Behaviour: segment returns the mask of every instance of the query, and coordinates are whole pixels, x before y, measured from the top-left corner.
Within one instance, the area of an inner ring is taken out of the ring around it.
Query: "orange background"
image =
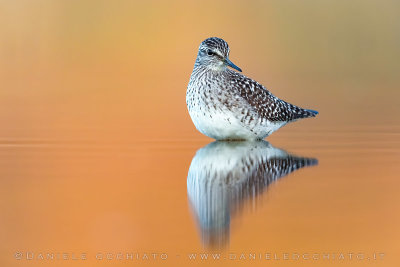
[[[1,1],[0,6],[0,192],[0,261],[3,266],[43,266],[55,262],[17,261],[12,254],[17,251],[86,252],[92,256],[98,251],[166,251],[171,255],[204,250],[199,239],[198,230],[189,208],[186,193],[187,171],[195,151],[212,141],[196,131],[186,110],[185,93],[200,41],[211,36],[223,37],[231,46],[230,58],[247,75],[265,85],[277,96],[294,104],[320,111],[319,117],[288,125],[267,139],[271,144],[301,155],[319,158],[319,166],[302,170],[281,181],[260,198],[260,207],[253,212],[247,211],[233,219],[229,249],[233,251],[344,251],[385,252],[385,260],[369,263],[381,266],[399,265],[400,234],[399,159],[400,36],[399,1],[393,1],[161,1],[86,1]],[[159,261],[140,263],[170,266],[200,264],[174,258],[166,262]],[[308,266],[309,262],[246,262],[241,265],[291,264]],[[86,264],[103,265],[128,263],[87,260]],[[83,262],[60,261],[57,265],[79,265]],[[351,261],[344,264],[365,266],[366,262]],[[230,262],[207,262],[219,266]]]

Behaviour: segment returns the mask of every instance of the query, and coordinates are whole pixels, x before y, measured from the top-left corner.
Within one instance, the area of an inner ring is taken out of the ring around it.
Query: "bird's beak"
[[[225,63],[228,67],[229,66],[234,69],[239,70],[237,71],[242,72],[242,70],[228,59],[228,58],[225,59]]]

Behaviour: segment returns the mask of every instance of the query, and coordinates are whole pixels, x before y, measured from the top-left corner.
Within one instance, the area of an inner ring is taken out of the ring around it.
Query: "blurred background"
[[[400,207],[399,185],[400,116],[400,2],[395,0],[331,0],[207,1],[140,1],[64,0],[10,1],[2,0],[0,4],[0,193],[0,262],[5,266],[25,266],[26,261],[16,261],[13,256],[16,251],[86,252],[92,257],[98,251],[168,252],[173,259],[164,265],[175,266],[184,262],[173,255],[204,251],[198,227],[189,207],[186,180],[190,163],[196,151],[212,140],[197,132],[186,110],[185,93],[199,45],[206,38],[217,35],[230,44],[230,58],[245,74],[266,86],[276,96],[294,104],[319,111],[319,117],[287,125],[267,139],[275,146],[302,156],[317,158],[320,165],[295,172],[275,185],[273,189],[243,205],[242,214],[232,219],[229,249],[240,252],[286,252],[309,251],[386,253],[385,262],[348,262],[353,266],[364,266],[368,263],[389,266],[398,266]],[[32,261],[31,265],[55,265],[51,262]],[[210,262],[210,264],[231,266],[232,262]],[[72,265],[71,261],[58,261],[57,265]],[[283,266],[289,262],[272,262]],[[96,261],[97,266],[110,264]],[[265,265],[263,260],[252,265]],[[310,266],[304,261],[297,266]],[[147,263],[157,265],[160,261]]]
[[[88,139],[105,137],[122,138],[181,138],[197,135],[186,110],[185,93],[200,42],[211,36],[223,37],[231,46],[231,60],[243,69],[243,73],[265,85],[277,96],[295,104],[320,111],[320,119],[303,122],[303,127],[310,125],[377,125],[399,123],[399,106],[400,63],[396,59],[400,53],[400,3],[394,0],[376,1],[218,1],[114,1],[4,1],[0,2],[0,83],[0,122],[2,126],[1,137],[25,138]]]

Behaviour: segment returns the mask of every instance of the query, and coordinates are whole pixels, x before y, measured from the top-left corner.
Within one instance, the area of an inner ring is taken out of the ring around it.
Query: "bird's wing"
[[[272,121],[283,121],[285,122],[308,117],[314,117],[318,112],[311,110],[301,108],[284,101],[271,94],[264,86],[253,80],[239,73],[232,71],[231,84],[234,84],[238,94],[252,107],[254,111],[258,113],[260,117]]]

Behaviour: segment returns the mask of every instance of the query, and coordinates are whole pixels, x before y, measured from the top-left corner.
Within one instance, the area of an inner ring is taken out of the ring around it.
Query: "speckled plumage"
[[[243,75],[228,68],[228,66],[241,70],[229,61],[229,46],[225,41],[219,38],[214,37],[207,39],[201,43],[193,71],[187,88],[186,101],[190,116],[197,129],[205,135],[218,140],[241,139],[263,139],[287,123],[303,118],[314,117],[318,112],[298,107],[284,101],[274,96],[261,84]]]

